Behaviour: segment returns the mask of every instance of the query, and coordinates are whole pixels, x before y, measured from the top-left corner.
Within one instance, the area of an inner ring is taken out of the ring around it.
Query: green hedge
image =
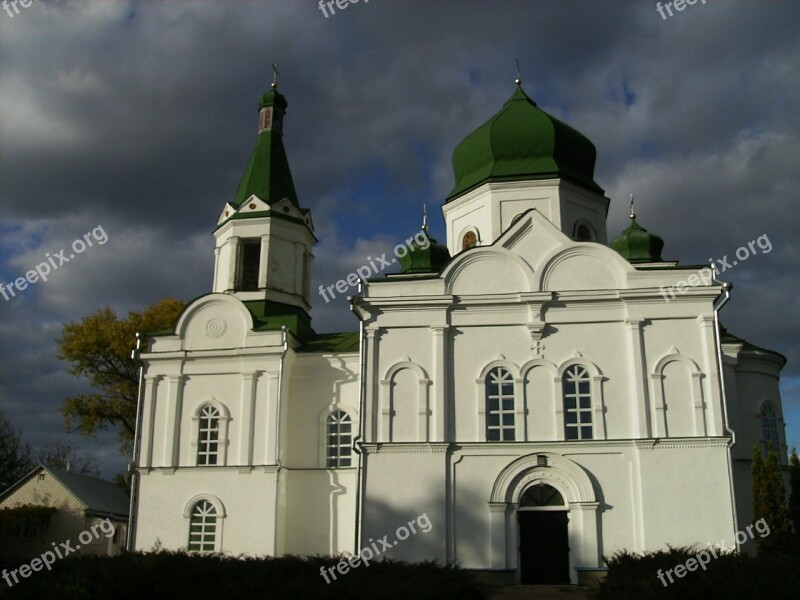
[[[77,557],[58,561],[51,572],[36,572],[10,589],[0,579],[0,588],[6,588],[2,599],[69,600],[125,599],[150,600],[165,598],[172,600],[200,600],[206,598],[277,600],[336,600],[340,599],[419,600],[481,600],[487,597],[468,571],[429,562],[412,564],[390,561],[370,563],[369,567],[359,566],[326,585],[319,568],[333,566],[341,559],[334,557],[235,558],[212,555],[189,555],[182,553],[158,552],[129,554],[117,557]]]
[[[729,553],[710,560],[705,571],[700,568],[686,573],[681,579],[673,575],[673,584],[665,576],[666,586],[656,577],[660,568],[664,572],[686,562],[701,550],[684,547],[642,554],[621,552],[607,559],[608,569],[607,578],[600,584],[597,600],[648,600],[652,599],[707,600],[711,598],[723,598],[733,600],[767,599],[774,600],[800,598],[800,555],[780,554],[756,558]]]

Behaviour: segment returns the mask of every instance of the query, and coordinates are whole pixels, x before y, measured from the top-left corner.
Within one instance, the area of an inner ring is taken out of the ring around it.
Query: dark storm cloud
[[[82,388],[53,356],[60,325],[109,304],[123,314],[169,294],[188,299],[211,289],[214,225],[222,207],[233,195],[255,139],[257,97],[270,85],[272,61],[280,62],[280,88],[289,101],[284,138],[301,204],[312,209],[320,242],[315,249],[314,287],[331,283],[418,230],[422,203],[427,203],[433,232],[442,241],[443,223],[436,210],[453,184],[449,154],[462,138],[500,108],[513,91],[514,55],[519,53],[525,90],[545,109],[588,135],[598,147],[597,179],[611,198],[610,237],[626,226],[628,192],[636,192],[640,223],[666,239],[665,256],[694,264],[730,253],[760,234],[769,234],[774,251],[753,257],[725,274],[737,286],[723,316],[730,330],[787,354],[785,404],[797,401],[798,335],[791,304],[799,286],[797,197],[800,127],[800,47],[794,30],[800,11],[792,2],[699,4],[663,22],[651,2],[438,2],[377,0],[353,5],[326,19],[313,2],[80,2],[36,3],[11,20],[0,14],[0,280],[9,281],[98,224],[110,238],[13,302],[0,302],[0,395],[15,420],[37,444],[60,434],[60,401]],[[314,295],[314,325],[328,331],[353,321],[344,302],[326,303]],[[108,472],[123,462],[113,458],[113,437],[99,436]]]

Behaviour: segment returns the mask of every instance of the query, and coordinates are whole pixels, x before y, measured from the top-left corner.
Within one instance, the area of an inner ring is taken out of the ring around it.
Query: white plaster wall
[[[384,553],[386,557],[401,560],[417,561],[423,559],[436,559],[445,560],[447,521],[445,476],[447,467],[447,458],[443,446],[430,447],[425,445],[406,444],[369,454],[365,469],[366,476],[365,499],[361,540],[362,547],[370,546],[370,540],[378,540],[388,535],[388,542],[398,541],[397,545]],[[426,515],[432,527],[428,533],[419,532],[400,542],[395,535],[399,526],[408,527],[408,521],[417,520],[422,513]]]
[[[275,513],[276,473],[272,470],[258,469],[241,471],[236,468],[203,467],[176,470],[155,470],[141,475],[136,538],[136,550],[152,550],[157,544],[166,549],[184,549],[188,546],[189,520],[184,514],[193,499],[199,495],[216,497],[224,506],[227,517],[221,518],[221,547],[225,552],[235,554],[265,555],[274,553],[275,535]]]
[[[287,471],[286,519],[285,517],[286,539],[283,553],[304,555],[323,554],[337,555],[345,552],[355,554],[355,531],[354,526],[356,515],[357,470],[355,466],[347,469],[293,470]]]

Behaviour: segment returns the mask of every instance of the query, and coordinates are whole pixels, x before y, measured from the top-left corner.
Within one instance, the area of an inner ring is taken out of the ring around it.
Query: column
[[[720,388],[720,379],[722,375],[719,371],[717,356],[716,322],[713,315],[701,315],[696,318],[700,329],[703,352],[701,369],[709,375],[704,396],[709,399],[705,407],[708,413],[705,419],[707,435],[723,435],[722,417],[723,413],[722,402],[725,400],[721,397]]]
[[[176,376],[168,376],[168,394],[165,414],[166,418],[166,422],[164,443],[163,466],[170,467],[177,467],[179,461],[180,439],[181,411],[182,407],[183,375]]]
[[[431,326],[433,349],[433,388],[432,411],[430,429],[430,441],[447,441],[449,435],[448,428],[448,414],[447,395],[448,371],[447,367],[449,359],[448,352],[447,335],[449,331],[449,326]]]
[[[632,406],[632,414],[634,419],[632,437],[645,438],[650,437],[649,416],[649,395],[646,383],[646,362],[642,328],[644,319],[638,318],[627,318],[624,322],[628,339],[632,377],[630,391]]]
[[[366,327],[365,331],[366,339],[364,343],[366,373],[362,374],[365,378],[364,393],[365,414],[361,417],[365,419],[365,442],[373,442],[378,441],[380,412],[378,386],[381,378],[378,373],[379,355],[379,339],[381,334],[378,327]]]
[[[254,420],[258,372],[248,373],[242,375],[242,382],[240,412],[239,443],[239,454],[238,463],[242,466],[252,466],[253,462],[253,452]]]
[[[145,376],[144,381],[145,388],[143,400],[144,404],[142,414],[142,427],[140,433],[140,456],[139,458],[140,466],[144,468],[149,468],[153,466],[153,452],[155,432],[156,408],[158,387],[161,379],[160,375],[154,376]]]
[[[227,279],[225,289],[230,290],[234,290],[236,280],[238,256],[240,238],[236,236],[231,236],[228,240],[228,268]]]

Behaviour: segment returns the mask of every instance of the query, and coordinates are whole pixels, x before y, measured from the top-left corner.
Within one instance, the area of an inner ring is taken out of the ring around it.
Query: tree
[[[766,537],[755,538],[759,552],[768,552],[785,551],[789,549],[791,527],[788,516],[786,497],[778,455],[774,448],[769,449],[766,460],[762,461],[760,448],[755,446],[752,467],[752,491],[754,515],[754,522],[763,519],[768,525],[770,532]]]
[[[136,343],[135,334],[172,330],[185,306],[183,302],[170,297],[155,303],[142,312],[130,311],[127,319],[118,319],[115,311],[108,307],[100,309],[76,323],[72,322],[63,326],[62,335],[58,340],[59,358],[72,364],[68,370],[72,375],[89,379],[93,393],[67,398],[62,407],[66,426],[88,436],[110,427],[117,428],[121,454],[129,453],[135,430],[138,390],[137,363],[130,357]]]
[[[73,442],[56,442],[46,445],[37,450],[35,454],[37,463],[50,467],[63,470],[67,470],[74,473],[86,475],[96,476],[100,475],[99,467],[95,456],[88,452],[81,452]]]
[[[789,518],[793,525],[794,536],[793,537],[795,548],[800,549],[800,460],[794,447],[790,457],[790,466],[789,470],[790,478],[791,493],[789,498],[788,507]]]
[[[132,488],[131,474],[122,472],[115,475],[112,481],[115,485],[119,488],[129,497],[131,496]]]
[[[0,492],[4,491],[34,467],[30,445],[23,440],[20,434],[14,429],[4,413],[0,409]]]
[[[756,444],[753,451],[753,458],[751,468],[751,491],[753,507],[753,522],[757,521],[762,518],[767,518],[768,504],[766,497],[766,490],[764,464],[760,447]],[[758,546],[758,539],[756,541]]]

